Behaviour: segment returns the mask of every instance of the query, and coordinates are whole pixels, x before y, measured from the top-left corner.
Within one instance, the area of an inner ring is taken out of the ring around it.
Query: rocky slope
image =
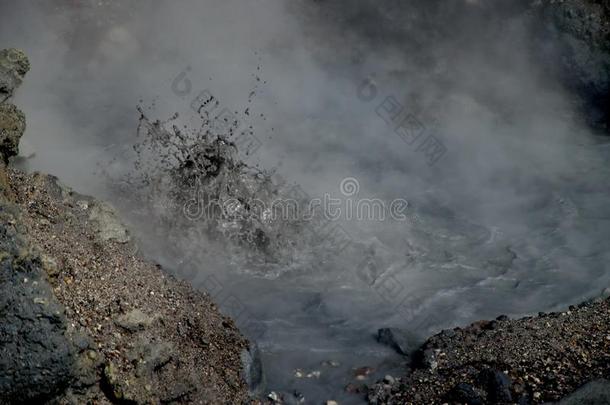
[[[0,168],[0,326],[0,404],[35,403],[76,404],[126,403],[130,404],[167,403],[235,404],[248,401],[248,391],[241,374],[242,360],[247,344],[230,318],[222,316],[209,297],[168,276],[156,265],[138,256],[136,245],[109,205],[75,192],[50,175],[21,173],[3,164]],[[0,135],[0,152],[5,163],[18,154],[18,142],[25,128],[24,116],[14,105],[7,103],[29,68],[26,56],[17,49],[0,51]]]
[[[534,404],[558,401],[590,381],[610,378],[610,299],[600,299],[570,307],[566,312],[545,314],[514,320],[502,316],[495,320],[477,322],[465,328],[457,328],[443,331],[427,340],[413,355],[410,369],[404,378],[381,382],[368,392],[368,397],[370,404],[502,404],[507,403]]]

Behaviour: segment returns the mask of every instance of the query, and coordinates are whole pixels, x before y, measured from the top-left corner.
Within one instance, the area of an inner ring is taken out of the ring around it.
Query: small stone
[[[395,383],[395,378],[390,375],[386,375],[383,380],[384,382],[384,383],[392,385]]]
[[[88,209],[89,207],[88,201],[80,200],[76,203],[79,208],[84,211]]]
[[[150,326],[154,320],[154,319],[138,309],[134,309],[128,313],[121,316],[116,319],[115,323],[119,326],[131,332],[143,330]]]
[[[302,404],[305,403],[305,399],[304,395],[300,392],[296,390],[294,390],[293,393],[294,398],[296,399],[296,403],[298,404]]]
[[[88,218],[98,226],[96,230],[100,239],[104,241],[114,241],[120,243],[125,243],[130,242],[131,238],[127,229],[119,219],[119,216],[113,207],[105,203],[99,202],[92,206]]]
[[[47,274],[50,278],[56,278],[59,274],[59,268],[56,261],[51,257],[45,254],[41,254],[41,259],[43,268]]]
[[[354,371],[354,375],[357,380],[363,380],[365,379],[372,373],[373,369],[369,367],[362,367],[355,370]]]

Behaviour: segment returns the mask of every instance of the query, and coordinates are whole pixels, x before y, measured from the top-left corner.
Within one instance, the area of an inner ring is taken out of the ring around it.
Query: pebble
[[[392,385],[396,382],[395,378],[390,375],[386,375],[383,380],[386,383]]]
[[[354,371],[354,375],[357,380],[363,380],[367,378],[369,374],[373,371],[370,367],[363,367],[359,368]]]

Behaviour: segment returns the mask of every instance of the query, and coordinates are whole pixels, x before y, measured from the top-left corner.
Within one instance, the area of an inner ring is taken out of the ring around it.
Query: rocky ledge
[[[492,321],[479,321],[465,328],[456,328],[444,331],[430,338],[412,354],[410,361],[411,365],[406,376],[397,380],[392,379],[377,383],[368,393],[368,399],[371,404],[520,404],[534,404],[558,401],[588,382],[610,378],[610,298],[601,298],[570,307],[566,312],[541,313],[537,316],[513,320],[501,316]]]
[[[50,175],[28,174],[9,168],[6,163],[18,153],[19,140],[25,129],[25,118],[18,108],[8,102],[29,69],[29,63],[22,51],[10,49],[0,52],[0,245],[0,404],[150,404],[166,403],[235,404],[248,402],[248,389],[242,377],[242,356],[247,345],[231,319],[222,315],[210,298],[165,274],[159,266],[138,256],[135,242],[109,205],[75,192]]]

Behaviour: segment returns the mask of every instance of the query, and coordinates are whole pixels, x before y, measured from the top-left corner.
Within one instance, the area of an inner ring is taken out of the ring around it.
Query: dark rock
[[[447,397],[448,401],[462,404],[473,405],[483,405],[483,401],[479,394],[477,393],[472,385],[465,383],[459,383],[451,390]]]
[[[74,377],[74,367],[76,359],[76,349],[71,342],[66,329],[67,324],[62,307],[56,300],[43,272],[40,257],[24,255],[24,247],[18,237],[15,228],[10,224],[3,206],[0,228],[0,403],[6,404],[19,403],[42,403],[60,393],[66,388]]]
[[[575,0],[555,1],[543,0],[539,9],[540,15],[535,22],[543,31],[538,44],[541,58],[548,65],[549,71],[563,81],[567,87],[576,92],[581,108],[589,123],[594,127],[607,132],[610,128],[610,33],[607,22],[610,16],[610,7],[607,2]]]
[[[436,357],[436,353],[434,349],[422,347],[418,351],[414,353],[413,358],[415,367],[420,368],[428,369],[434,371],[438,367],[438,363]]]
[[[405,331],[397,328],[383,328],[378,330],[377,338],[378,342],[388,346],[394,349],[400,354],[408,356],[412,354],[415,349],[415,338]]]
[[[494,403],[512,402],[512,397],[511,392],[512,382],[508,376],[502,372],[495,370],[486,369],[481,372],[480,379],[487,391],[489,399]]]
[[[579,405],[583,404],[592,405],[605,405],[610,404],[610,381],[602,379],[600,380],[593,381],[586,384],[575,392],[560,402],[559,405]]]
[[[24,114],[15,106],[9,103],[0,104],[0,156],[5,163],[8,163],[8,159],[19,154],[19,141],[25,130],[26,126]]]
[[[260,351],[258,347],[255,343],[251,343],[249,348],[241,353],[241,357],[243,368],[243,378],[247,385],[250,393],[253,396],[260,396],[265,390],[266,386],[266,382]]]
[[[442,331],[441,332],[442,336],[444,337],[451,338],[455,337],[457,333],[455,330],[451,329],[447,329]]]

